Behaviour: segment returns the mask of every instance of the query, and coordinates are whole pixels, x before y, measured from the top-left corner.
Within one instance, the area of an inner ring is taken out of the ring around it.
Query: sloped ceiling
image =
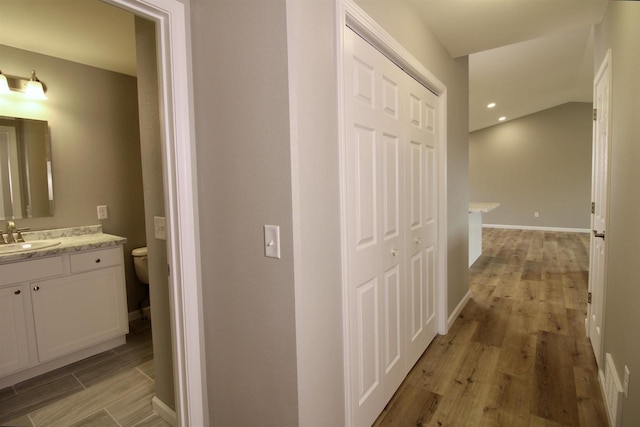
[[[568,102],[592,102],[593,63],[592,26],[602,20],[608,0],[409,0],[453,57],[469,55],[470,131],[497,124],[500,116],[513,119]],[[496,102],[495,109],[486,109],[489,102]]]
[[[31,51],[109,70],[135,76],[136,70],[134,14],[96,0],[0,0],[0,44]],[[0,69],[9,74],[29,76],[31,70],[10,70],[10,64],[3,64],[0,57]]]

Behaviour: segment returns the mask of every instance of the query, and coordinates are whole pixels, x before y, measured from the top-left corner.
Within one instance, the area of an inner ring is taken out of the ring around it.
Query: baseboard
[[[471,296],[471,292],[469,290],[453,311],[449,317],[447,323],[447,333],[459,315],[466,305],[469,300]]]
[[[537,226],[515,225],[488,224],[483,224],[482,227],[485,228],[491,228],[514,229],[531,230],[542,231],[565,232],[589,233],[592,231],[589,229],[573,228],[553,227]]]
[[[176,413],[163,402],[155,396],[152,399],[152,408],[155,413],[161,418],[169,424],[174,427],[178,426]]]
[[[142,316],[139,309],[134,311],[128,313],[128,321],[130,322],[134,320],[140,319]],[[150,308],[148,305],[147,307],[143,307],[142,310],[143,313],[146,318],[150,318]]]

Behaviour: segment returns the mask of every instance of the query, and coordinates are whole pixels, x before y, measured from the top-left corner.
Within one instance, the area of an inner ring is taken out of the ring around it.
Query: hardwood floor
[[[584,326],[587,302],[589,234],[498,229],[484,228],[483,233],[483,253],[470,269],[469,279],[471,299],[446,335],[436,337],[412,370],[374,425],[380,426],[608,426],[598,382],[596,362]]]
[[[126,344],[75,363],[4,389],[0,390],[0,426],[32,427],[49,426],[151,426],[166,427],[170,425],[155,414],[151,407],[151,400],[154,395],[154,375],[150,323],[147,319],[131,322]]]

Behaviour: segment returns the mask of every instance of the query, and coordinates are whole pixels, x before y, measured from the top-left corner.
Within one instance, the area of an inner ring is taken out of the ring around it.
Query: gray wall
[[[448,252],[448,313],[452,312],[468,291],[468,104],[468,57],[453,59],[421,19],[410,4],[405,2],[360,1],[356,2],[389,33],[417,58],[422,64],[447,86],[448,95],[447,158],[447,180],[448,214],[447,218]]]
[[[628,399],[624,399],[622,426],[637,426],[640,419],[640,341],[635,327],[640,324],[640,311],[638,307],[640,296],[637,268],[640,257],[640,158],[640,68],[640,2],[614,1],[609,3],[607,14],[603,23],[595,27],[595,70],[597,71],[608,49],[612,49],[613,82],[612,87],[612,114],[609,205],[606,245],[606,311],[604,319],[604,352],[612,354],[619,376],[623,378],[625,364],[629,367],[631,373]]]
[[[126,237],[129,241],[125,246],[125,265],[129,311],[135,310],[139,299],[144,295],[144,290],[135,277],[130,250],[145,244],[141,165],[135,77],[104,70],[44,55],[0,45],[3,74],[29,77],[33,68],[48,88],[46,101],[25,101],[4,97],[0,105],[0,115],[22,117],[48,121],[50,129],[54,194],[54,217],[17,220],[17,226],[37,230],[95,224],[102,223],[105,232]],[[96,205],[108,205],[109,219],[97,221]]]
[[[244,426],[258,424],[269,426],[292,426],[298,423],[292,226],[291,163],[288,96],[287,39],[284,0],[254,1],[225,1],[193,0],[191,6],[193,67],[201,257],[208,393],[211,426]],[[263,224],[280,225],[282,259],[265,258],[263,252]]]
[[[592,120],[592,104],[573,102],[542,111],[531,115],[470,133],[469,150],[469,188],[470,200],[476,202],[501,202],[500,208],[483,216],[483,223],[490,224],[588,229],[590,224]],[[539,218],[534,217],[534,211],[539,212]]]
[[[344,414],[340,237],[338,130],[336,113],[337,97],[335,30],[337,24],[333,2],[285,0],[253,1],[190,1],[195,124],[198,168],[198,187],[208,394],[211,425],[242,426],[259,422],[264,425],[342,425]],[[374,16],[449,87],[448,167],[449,193],[449,310],[456,306],[467,291],[468,59],[453,60],[406,4],[383,11],[371,5]],[[264,258],[262,225],[275,223],[281,226],[282,260]]]
[[[169,407],[175,408],[169,296],[169,286],[167,274],[167,252],[166,241],[156,239],[154,232],[154,216],[164,217],[164,196],[162,146],[160,131],[160,115],[159,111],[155,23],[136,17],[135,22],[137,67],[138,73],[138,97],[140,116],[140,137],[145,216],[150,288],[151,315],[155,377],[155,395]]]

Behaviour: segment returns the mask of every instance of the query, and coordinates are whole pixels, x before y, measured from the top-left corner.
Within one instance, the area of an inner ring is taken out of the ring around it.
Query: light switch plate
[[[104,219],[108,219],[108,209],[106,205],[101,205],[97,206],[97,218],[100,220]]]
[[[156,239],[162,240],[166,240],[165,219],[165,217],[162,217],[154,216],[154,234]]]
[[[268,257],[280,259],[281,257],[280,249],[280,245],[279,226],[273,225],[264,225],[264,236],[265,256]]]
[[[624,369],[624,373],[623,390],[625,397],[628,398],[629,392],[630,372],[630,371],[627,365],[625,365]]]

